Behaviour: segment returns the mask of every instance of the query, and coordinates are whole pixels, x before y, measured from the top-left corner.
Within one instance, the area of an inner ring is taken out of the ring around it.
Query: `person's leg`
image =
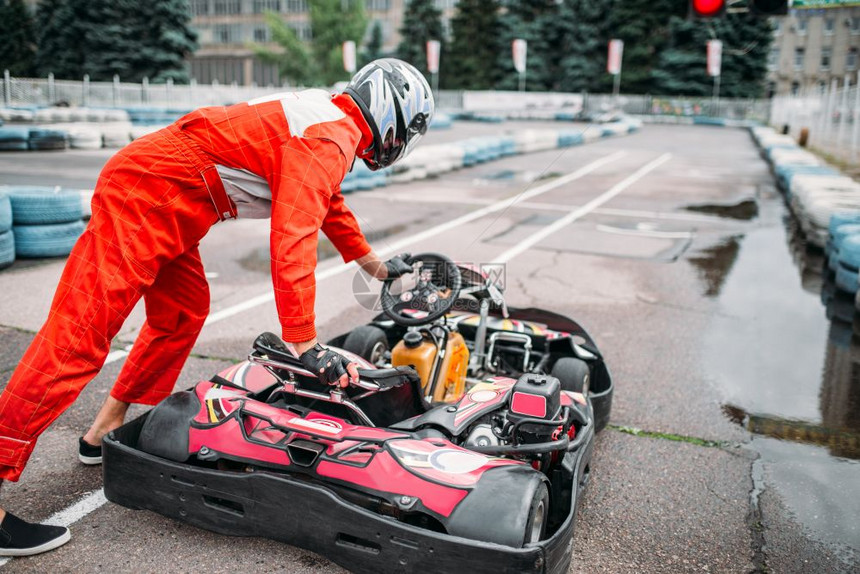
[[[210,298],[208,284],[199,255],[198,248],[194,247],[163,267],[153,283],[143,295],[147,317],[111,393],[92,425],[83,438],[89,445],[98,445],[104,435],[122,424],[129,403],[156,404],[169,395],[208,315]]]
[[[167,135],[156,133],[136,141],[111,158],[100,176],[93,202],[93,214],[87,229],[72,251],[60,281],[48,319],[21,360],[0,398],[0,479],[18,480],[41,432],[65,410],[103,366],[111,341],[146,288],[153,283],[163,267],[198,244],[219,217],[203,181]]]

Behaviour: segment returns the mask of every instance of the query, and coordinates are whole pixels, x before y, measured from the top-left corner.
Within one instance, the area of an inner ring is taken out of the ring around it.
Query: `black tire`
[[[590,377],[590,368],[586,362],[577,358],[569,357],[565,357],[557,360],[551,371],[551,375],[559,379],[562,390],[584,394],[588,392]]]
[[[0,189],[0,233],[4,233],[11,229],[12,223],[12,213],[11,202],[6,192]]]
[[[15,258],[15,245],[13,231],[7,231],[0,233],[0,269],[6,268],[14,262]]]
[[[84,231],[86,225],[79,220],[74,222],[49,225],[17,225],[13,227],[15,238],[16,255],[23,258],[60,257],[68,256],[75,243]],[[80,199],[77,204],[80,210]]]
[[[544,537],[550,509],[550,498],[545,479],[542,474],[529,467],[502,467],[485,472],[470,494],[461,502],[448,519],[446,526],[449,534],[483,542],[488,542],[518,548]]]
[[[541,483],[534,491],[531,505],[529,509],[529,515],[525,531],[525,536],[523,546],[530,543],[537,543],[545,537],[547,523],[549,515],[549,492],[545,483]]]
[[[373,364],[377,364],[385,351],[389,350],[389,346],[386,334],[380,328],[369,325],[364,325],[356,328],[349,333],[344,341],[342,348],[345,350],[360,356]]]
[[[45,187],[22,186],[18,187],[11,187],[6,190],[10,198],[14,225],[35,225],[52,224],[73,222],[79,220],[83,217],[83,212],[80,193],[76,191],[63,190],[58,187]]]

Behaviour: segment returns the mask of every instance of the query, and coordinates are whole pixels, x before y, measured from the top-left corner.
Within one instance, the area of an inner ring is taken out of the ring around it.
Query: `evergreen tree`
[[[447,60],[446,87],[458,89],[492,89],[499,79],[498,69],[494,64],[502,47],[500,43],[500,27],[499,4],[497,0],[460,0],[457,6],[457,11],[452,20],[452,39],[450,47],[450,55]]]
[[[598,91],[606,84],[607,47],[609,38],[605,5],[595,0],[565,0],[561,6],[558,20],[560,29],[559,52],[561,58],[558,76],[558,90],[567,92]]]
[[[501,89],[518,89],[519,75],[513,66],[512,53],[512,43],[514,39],[521,38],[527,40],[527,50],[526,89],[536,91],[546,91],[554,89],[558,81],[560,50],[560,39],[559,6],[556,0],[510,0],[506,2],[507,10],[501,15],[501,49],[497,58],[497,65],[500,71],[500,77],[498,85]]]
[[[187,0],[152,0],[143,4],[132,0],[42,0],[37,13],[39,28],[39,49],[37,64],[40,75],[54,73],[57,78],[79,79],[86,73],[95,81],[110,81],[116,73],[124,80],[138,82],[147,77],[156,82],[172,78],[178,82],[188,81],[185,59],[196,47],[196,36],[189,27],[190,17]]]
[[[383,51],[383,36],[381,22],[375,21],[371,28],[370,36],[362,51],[359,65],[362,66],[375,60],[385,57]]]
[[[363,2],[356,0],[308,0],[312,39],[309,43],[302,42],[293,29],[289,26],[275,13],[268,13],[266,17],[273,39],[282,49],[282,53],[274,52],[259,46],[252,46],[259,58],[265,62],[278,64],[281,75],[300,85],[332,85],[337,82],[349,78],[343,67],[342,43],[349,40],[359,43],[364,35],[366,27],[366,18]]]
[[[402,39],[397,49],[397,57],[412,64],[427,76],[426,55],[426,41],[431,40],[441,41],[443,57],[447,52],[445,44],[440,10],[436,8],[433,0],[410,0],[405,4],[403,24],[400,31]]]
[[[36,40],[32,16],[22,0],[0,0],[0,62],[4,68],[9,70],[12,76],[31,76],[34,71]]]
[[[616,38],[624,41],[622,73],[622,88],[625,92],[641,94],[653,92],[655,88],[653,72],[657,65],[660,53],[666,48],[670,38],[669,26],[672,17],[685,17],[687,9],[686,3],[675,0],[626,0],[614,2],[611,10],[607,11],[608,20],[607,33],[603,43],[603,59],[605,63],[609,39]],[[611,76],[605,73],[603,87],[611,88]]]
[[[671,41],[668,47],[660,54],[658,68],[653,72],[658,93],[699,96],[711,95],[714,79],[706,74],[706,43],[711,37],[711,29],[715,38],[723,41],[721,75],[721,96],[734,98],[759,97],[763,94],[767,68],[766,61],[773,35],[768,20],[741,13],[734,13],[715,21],[709,26],[697,21],[691,21],[676,17],[672,19],[670,26]]]

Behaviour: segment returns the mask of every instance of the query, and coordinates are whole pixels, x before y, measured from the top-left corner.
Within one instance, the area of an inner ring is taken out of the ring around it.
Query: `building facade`
[[[235,83],[242,85],[282,85],[276,66],[263,63],[256,58],[250,44],[261,44],[271,49],[278,49],[272,42],[265,20],[265,12],[275,12],[305,40],[311,39],[312,35],[307,0],[189,0],[192,16],[192,25],[198,32],[200,49],[190,58],[191,74],[199,83]],[[377,21],[381,26],[384,51],[393,51],[399,43],[403,15],[408,6],[408,0],[364,0],[368,23],[368,34]],[[443,11],[443,25],[448,31],[457,0],[435,0],[436,6]]]
[[[842,87],[847,75],[852,86],[856,84],[860,67],[860,2],[852,6],[845,3],[829,5],[821,1],[817,7],[804,7],[792,9],[788,16],[774,19],[774,38],[768,64],[769,90],[771,94],[800,94],[823,89],[835,82]]]

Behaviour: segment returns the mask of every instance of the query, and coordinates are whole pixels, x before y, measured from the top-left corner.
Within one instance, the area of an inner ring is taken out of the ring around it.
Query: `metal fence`
[[[846,75],[842,86],[837,86],[836,81],[822,91],[804,92],[796,95],[778,96],[773,99],[771,117],[771,124],[779,128],[786,129],[792,136],[799,137],[803,130],[808,130],[808,145],[849,164],[860,164],[860,91],[858,87],[860,73],[853,79]]]
[[[788,125],[791,134],[797,136],[803,128],[808,128],[810,145],[849,163],[857,163],[860,158],[860,92],[856,86],[859,76],[853,85],[846,79],[842,88],[835,83],[822,92],[776,97],[772,100],[671,97],[643,95],[577,94],[539,94],[529,93],[532,97],[518,98],[507,92],[486,92],[440,91],[437,95],[438,107],[443,110],[456,111],[471,107],[470,102],[494,101],[496,111],[505,108],[498,101],[509,101],[511,110],[529,109],[536,105],[543,108],[558,106],[560,100],[567,111],[599,112],[620,109],[629,114],[680,117],[703,116],[736,120],[753,120],[778,126]],[[0,85],[0,104],[9,107],[49,106],[56,105],[129,108],[140,107],[158,107],[170,110],[187,110],[206,105],[223,105],[252,99],[295,87],[275,86],[203,85],[193,82],[188,85],[138,83],[106,82],[56,80],[52,78],[13,78],[6,73]]]

